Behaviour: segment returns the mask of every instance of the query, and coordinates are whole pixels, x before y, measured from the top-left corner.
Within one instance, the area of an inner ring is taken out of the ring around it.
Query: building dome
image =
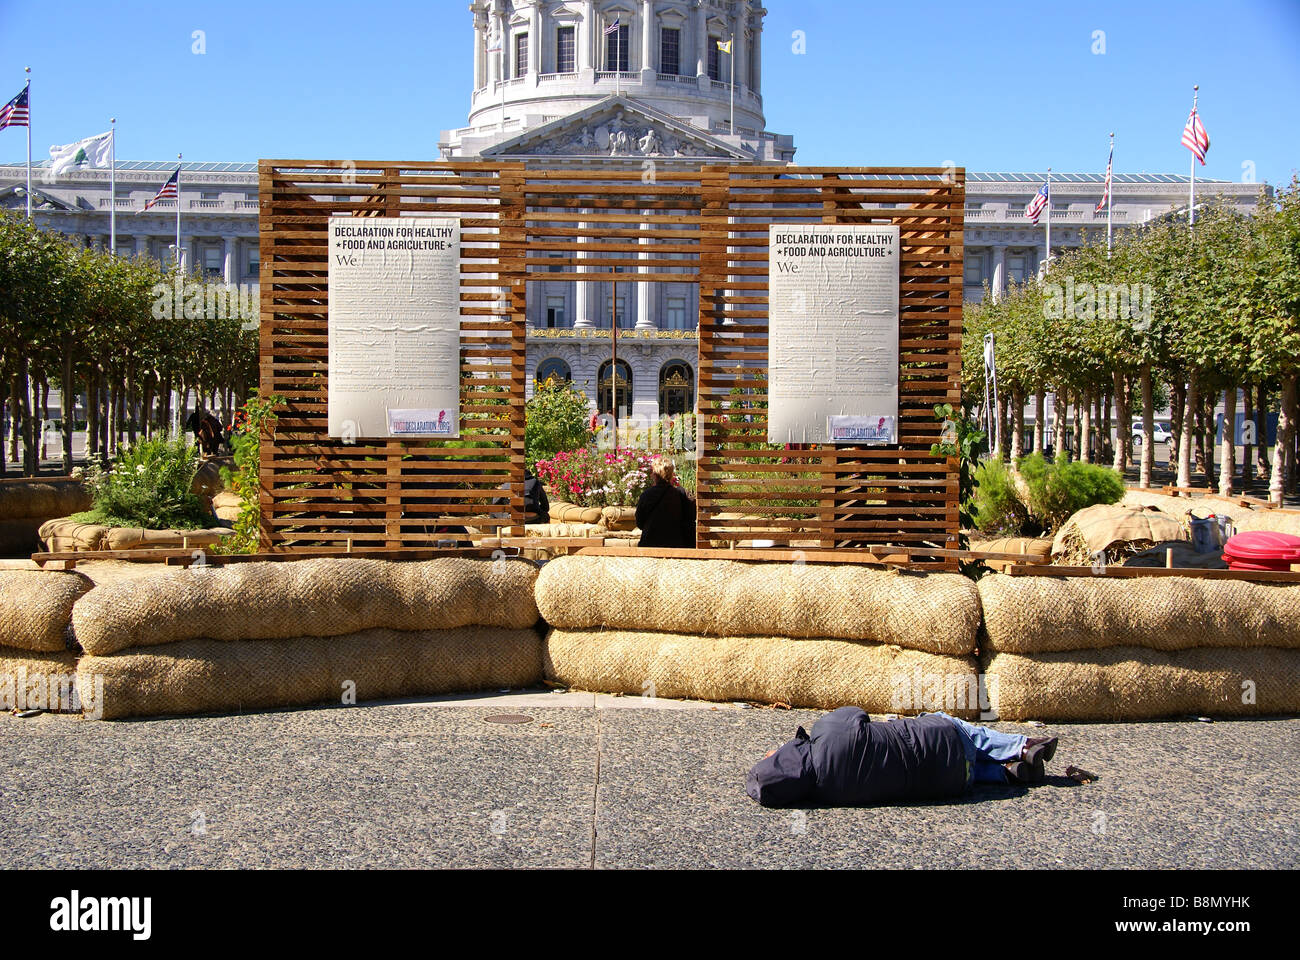
[[[474,55],[469,126],[445,132],[439,148],[445,158],[466,158],[493,154],[492,147],[616,97],[646,108],[649,116],[668,116],[736,149],[736,158],[762,162],[791,162],[794,152],[793,138],[767,133],[761,95],[761,44],[764,9],[754,0],[472,0]]]

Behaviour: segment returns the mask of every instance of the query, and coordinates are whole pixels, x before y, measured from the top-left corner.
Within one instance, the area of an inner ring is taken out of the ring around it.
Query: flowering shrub
[[[197,448],[180,439],[171,440],[157,438],[139,440],[134,446],[120,448],[110,470],[104,470],[92,462],[85,472],[85,484],[93,499],[92,510],[73,516],[76,520],[113,526],[141,527],[148,529],[195,529],[209,526],[212,520],[205,512],[201,499],[193,493],[191,487],[199,462]]]
[[[634,506],[650,480],[651,453],[641,450],[603,451],[583,450],[558,452],[553,458],[536,462],[536,473],[547,489],[550,499],[566,501],[582,506]]]

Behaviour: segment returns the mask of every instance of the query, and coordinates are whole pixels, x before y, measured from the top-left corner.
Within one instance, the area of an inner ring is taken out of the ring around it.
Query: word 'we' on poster
[[[459,436],[460,362],[459,222],[453,219],[331,217],[329,221],[328,404],[328,436],[347,438],[455,438]]]
[[[840,443],[858,445],[897,444],[899,380],[899,290],[900,234],[898,226],[792,225],[773,224],[769,234],[769,295],[768,443]]]

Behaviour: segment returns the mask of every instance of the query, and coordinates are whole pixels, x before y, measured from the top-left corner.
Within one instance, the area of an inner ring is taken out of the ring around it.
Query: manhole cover
[[[485,722],[503,724],[523,724],[533,722],[533,718],[527,715],[513,714],[503,714],[490,716],[485,718]]]

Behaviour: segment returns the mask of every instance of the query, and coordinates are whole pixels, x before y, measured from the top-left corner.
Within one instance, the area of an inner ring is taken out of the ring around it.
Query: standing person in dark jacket
[[[860,708],[845,706],[821,717],[814,726],[810,737],[800,726],[794,739],[764,757],[749,773],[746,793],[765,806],[780,807],[802,804],[846,806],[934,800],[961,795],[976,782],[1020,783],[1037,782],[1044,778],[1044,763],[1055,754],[1057,738],[1031,738],[989,730],[941,713],[874,723]]]
[[[656,457],[652,463],[652,483],[639,497],[636,512],[636,522],[642,533],[639,543],[640,547],[695,548],[695,503],[675,482],[673,461],[666,457]]]

